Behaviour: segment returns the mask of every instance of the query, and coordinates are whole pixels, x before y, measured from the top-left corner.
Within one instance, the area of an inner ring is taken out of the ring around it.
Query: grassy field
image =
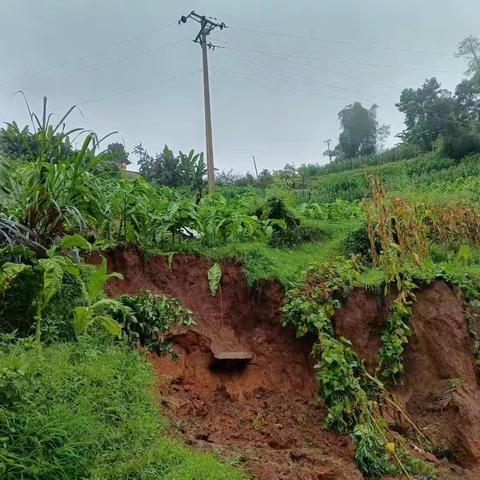
[[[154,393],[155,378],[151,367],[140,356],[127,348],[86,338],[78,343],[54,345],[42,348],[27,343],[17,344],[3,342],[0,348],[0,430],[2,434],[2,447],[0,451],[0,476],[4,479],[63,479],[86,478],[102,480],[109,479],[222,480],[226,479],[239,480],[248,478],[240,470],[221,463],[211,456],[193,452],[175,439],[166,422],[159,414],[158,399]]]

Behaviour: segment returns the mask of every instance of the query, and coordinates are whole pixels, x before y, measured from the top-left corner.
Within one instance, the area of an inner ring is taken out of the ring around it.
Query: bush
[[[183,307],[178,300],[169,298],[164,296],[157,296],[148,291],[144,291],[139,295],[124,295],[118,298],[121,303],[130,309],[131,313],[124,320],[123,316],[118,316],[117,321],[123,325],[123,331],[128,342],[132,345],[140,345],[159,354],[164,354],[170,351],[170,345],[166,340],[166,334],[176,325],[182,325],[186,326],[194,324],[194,318],[192,312]]]
[[[319,191],[319,197],[317,197],[317,201],[331,203],[339,199],[350,201],[360,200],[368,195],[368,184],[362,172],[355,173],[353,172],[345,172],[343,173],[338,173],[327,176],[321,177],[317,180],[317,188]]]
[[[303,220],[298,228],[298,232],[299,242],[297,243],[318,241],[326,237],[326,235],[319,225],[311,221]]]
[[[54,479],[131,480],[175,479],[190,480],[238,480],[246,478],[241,471],[220,463],[210,456],[194,453],[166,435],[166,423],[159,415],[153,393],[154,376],[150,366],[128,349],[104,344],[98,345],[90,340],[75,344],[62,344],[41,349],[16,344],[0,345],[0,429],[2,437],[0,452],[0,477],[5,480],[47,480]]]
[[[364,224],[353,229],[347,234],[342,243],[342,247],[344,255],[348,256],[352,254],[359,254],[370,261],[372,260],[370,239],[369,238],[366,225]],[[380,242],[378,240],[376,247],[377,247],[377,252],[381,250]]]
[[[17,337],[26,337],[34,334],[35,301],[39,297],[42,286],[41,272],[35,269],[24,269],[0,295],[0,332],[7,333],[16,332]],[[73,311],[74,307],[86,304],[79,282],[71,274],[65,273],[60,290],[56,293],[43,311],[41,327],[43,340],[47,342],[58,341],[72,341],[75,337],[73,326]],[[80,273],[84,281],[88,283],[88,278],[95,267],[81,264]]]
[[[31,269],[25,269],[10,283],[7,289],[3,289],[0,293],[0,332],[9,333],[15,331],[21,336],[27,336],[33,333],[34,329],[34,301],[41,289],[41,279],[38,271]]]

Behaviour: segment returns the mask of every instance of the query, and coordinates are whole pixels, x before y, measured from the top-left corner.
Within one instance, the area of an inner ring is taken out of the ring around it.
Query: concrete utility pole
[[[329,160],[330,164],[332,160],[333,153],[330,147],[330,143],[333,141],[330,139],[326,140],[325,139],[324,143],[327,144]]]
[[[252,154],[253,162],[256,175],[256,178],[258,182],[258,172],[256,162],[255,155]]]
[[[188,19],[192,19],[200,24],[200,30],[193,42],[200,44],[202,49],[203,74],[204,92],[204,104],[205,118],[206,140],[207,170],[208,178],[208,187],[209,193],[213,193],[215,189],[215,176],[214,169],[213,146],[210,101],[208,62],[207,47],[213,50],[215,46],[210,43],[208,45],[206,38],[216,27],[222,30],[227,27],[224,22],[218,23],[204,16],[198,14],[194,10],[186,16],[182,16],[178,23],[186,23]]]

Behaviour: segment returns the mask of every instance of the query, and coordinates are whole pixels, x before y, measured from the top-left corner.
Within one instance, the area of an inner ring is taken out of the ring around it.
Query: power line
[[[223,73],[236,75],[244,77],[247,79],[252,80],[259,82],[269,88],[271,88],[271,84],[267,81],[261,79],[267,79],[294,84],[291,90],[301,93],[309,95],[315,95],[330,100],[337,100],[345,102],[351,102],[351,98],[326,95],[317,91],[313,91],[301,89],[296,86],[298,83],[293,80],[277,77],[262,74],[258,75],[247,74],[243,72],[239,72],[230,70],[220,69],[215,69],[213,73]]]
[[[144,38],[158,32],[176,25],[176,21],[171,23],[143,32],[116,43],[111,44],[104,48],[98,50],[87,55],[79,56],[69,59],[57,64],[31,72],[28,76],[31,78],[37,75],[41,75],[87,59],[104,53],[110,50]],[[14,83],[13,81],[0,84],[1,87]]]
[[[63,82],[75,78],[75,79],[83,77],[102,69],[130,61],[139,57],[155,53],[166,48],[174,46],[186,41],[190,39],[187,37],[180,40],[161,45],[153,49],[146,50],[133,55],[121,58],[114,61],[108,62],[104,62],[94,66],[92,68],[59,78],[51,79],[50,78],[50,82]]]
[[[317,66],[299,62],[286,58],[284,59],[295,64],[305,66],[339,76],[363,82],[372,84],[377,86],[381,86],[387,88],[397,91],[401,91],[401,88],[392,85],[386,84],[372,80],[365,79],[352,75],[332,70]],[[267,68],[272,68],[264,64],[255,63],[243,58],[228,54],[230,57],[250,63],[257,65],[263,66]],[[342,87],[337,85],[333,85],[334,89],[335,88],[345,89],[347,87]],[[350,90],[359,92],[363,94],[365,93],[358,90],[348,89]],[[289,72],[288,72],[288,74],[295,75]],[[316,81],[320,81],[315,79],[314,79]]]
[[[165,48],[171,47],[187,41],[190,37],[186,37],[179,40],[161,45],[152,49],[142,51],[132,55],[125,57],[109,62],[104,62],[93,67],[78,74],[73,74],[68,76],[55,79],[52,81],[63,81],[72,78],[77,78],[97,71],[103,68],[105,68],[130,61],[139,57],[152,54],[164,49]]]
[[[346,41],[332,39],[325,37],[321,38],[302,35],[283,33],[239,27],[232,26],[234,27],[230,27],[236,30],[279,37],[294,38],[304,40],[316,41],[334,44],[352,46],[366,48],[380,49],[408,53],[443,56],[454,57],[454,55],[450,53],[410,49],[393,47],[389,46]]]
[[[432,70],[414,67],[385,64],[380,64],[368,62],[362,62],[339,59],[333,59],[307,55],[290,54],[279,52],[271,52],[259,49],[245,48],[223,40],[220,41],[226,45],[217,45],[218,48],[222,48],[229,49],[270,56],[274,57],[302,59],[308,60],[328,62],[339,63],[352,65],[372,66],[386,68],[392,68],[404,71],[407,70],[427,72],[431,74]],[[446,70],[434,70],[439,73],[450,73]]]
[[[167,83],[174,80],[178,80],[189,76],[195,73],[201,72],[201,69],[196,69],[185,73],[169,77],[151,84],[149,86],[137,89],[132,89],[121,91],[103,96],[85,100],[77,104],[77,106],[82,106],[88,104],[95,103],[106,100],[112,98],[125,95],[138,93],[146,91],[151,89],[160,84]]]
[[[311,82],[320,84],[328,87],[351,92],[363,95],[366,95],[375,99],[381,99],[379,100],[389,101],[390,99],[375,96],[368,93],[360,90],[342,86],[337,84],[333,84],[325,81],[310,77],[306,77],[290,72],[285,72],[274,67],[264,64],[252,61],[246,59],[222,52],[222,54],[248,63],[266,68],[285,74],[295,77],[299,79],[304,80]],[[281,81],[291,81],[293,80],[278,79]]]

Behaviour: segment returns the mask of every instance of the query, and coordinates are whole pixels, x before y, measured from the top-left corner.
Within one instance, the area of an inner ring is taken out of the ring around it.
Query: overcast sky
[[[0,0],[0,122],[15,120],[23,125],[28,121],[22,97],[12,95],[17,89],[25,91],[34,110],[40,110],[42,95],[48,96],[51,111],[61,115],[70,105],[79,104],[82,112],[72,115],[69,126],[82,126],[103,134],[117,129],[128,150],[140,142],[153,154],[166,144],[175,150],[204,150],[204,125],[200,46],[191,42],[199,28],[194,21],[179,25],[174,22],[192,9],[225,22],[231,28],[212,33],[211,41],[223,47],[209,53],[215,159],[216,167],[244,172],[252,169],[251,154],[255,155],[260,168],[280,168],[287,163],[326,163],[324,139],[338,139],[338,111],[355,100],[367,106],[378,103],[378,120],[393,127],[389,145],[396,143],[393,135],[402,130],[403,117],[394,106],[403,87],[419,87],[428,76],[436,76],[445,88],[452,89],[462,79],[465,63],[453,56],[457,43],[468,34],[480,35],[480,4],[479,0],[229,0]]]

